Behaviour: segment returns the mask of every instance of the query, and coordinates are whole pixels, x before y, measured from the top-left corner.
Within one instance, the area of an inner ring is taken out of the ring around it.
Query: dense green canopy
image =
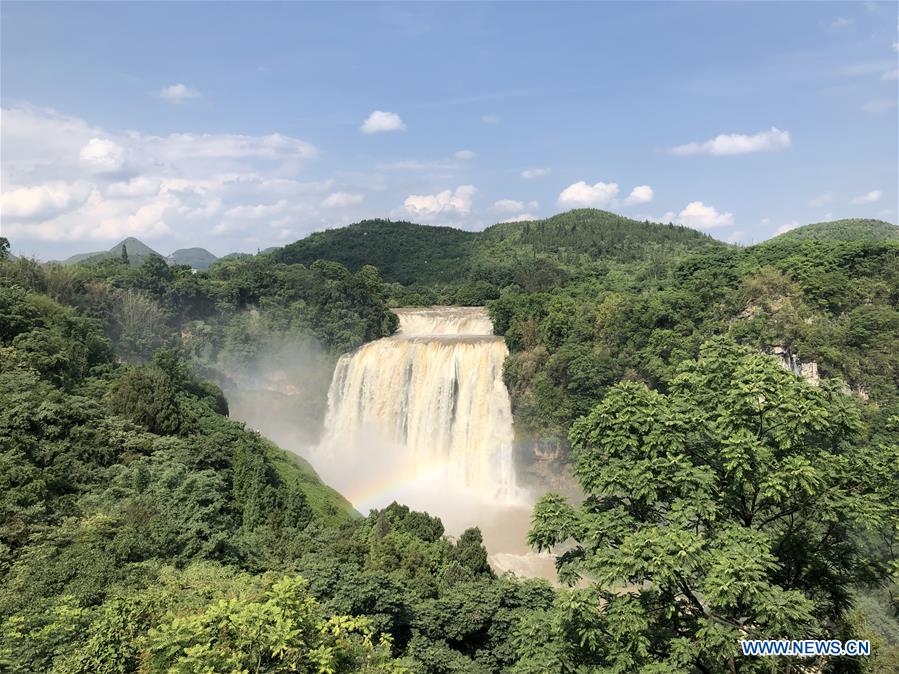
[[[162,672],[265,671],[465,673],[620,672],[801,672],[799,662],[738,656],[737,641],[743,637],[871,638],[875,657],[821,659],[808,666],[822,672],[892,672],[899,662],[896,540],[899,530],[899,248],[886,222],[850,221],[812,225],[752,248],[728,246],[687,228],[634,221],[601,211],[581,210],[541,221],[499,224],[479,234],[376,220],[322,233],[272,253],[223,259],[198,274],[151,254],[136,262],[130,246],[112,256],[66,267],[10,258],[0,238],[0,670],[46,672]],[[448,538],[439,519],[396,504],[361,517],[303,461],[226,416],[239,398],[239,381],[267,358],[284,364],[303,351],[303,368],[295,373],[297,424],[321,424],[324,395],[303,376],[327,378],[337,355],[395,331],[397,319],[388,306],[434,303],[486,304],[511,353],[504,366],[521,453],[551,445],[560,470],[572,470],[586,498],[581,503],[548,494],[535,507],[531,543],[557,554],[561,580],[579,585],[554,589],[547,581],[495,577],[477,528]],[[815,364],[820,381],[803,381],[766,354],[776,349],[794,364]]]

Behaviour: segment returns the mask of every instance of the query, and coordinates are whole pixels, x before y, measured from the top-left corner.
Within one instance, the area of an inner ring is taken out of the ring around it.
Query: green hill
[[[204,248],[195,247],[193,248],[179,249],[170,254],[167,259],[173,263],[179,265],[186,265],[198,270],[205,270],[219,258]]]
[[[320,259],[338,261],[354,271],[367,264],[376,266],[385,279],[406,284],[448,281],[458,278],[460,267],[466,263],[471,250],[470,246],[477,238],[478,234],[448,227],[435,227],[404,222],[393,222],[386,220],[368,220],[344,227],[318,232],[273,252],[272,255],[277,262],[309,264]]]
[[[93,263],[110,258],[121,257],[123,246],[127,251],[129,261],[132,266],[139,266],[148,257],[152,255],[158,255],[160,254],[139,240],[133,237],[128,237],[111,248],[107,251],[77,254],[70,257],[62,262],[65,265],[69,265],[81,263]]]
[[[75,254],[62,261],[62,264],[67,265],[72,265],[96,257],[106,255],[108,251],[96,251],[92,252]]]
[[[578,209],[555,215],[543,220],[503,223],[488,228],[479,236],[483,244],[497,251],[504,249],[527,248],[537,252],[560,254],[569,253],[591,259],[611,259],[622,262],[644,258],[649,249],[660,247],[672,251],[678,249],[696,252],[725,245],[706,234],[684,226],[638,221],[606,211],[594,209]]]
[[[272,253],[277,262],[309,264],[319,259],[338,261],[354,271],[367,264],[375,265],[387,280],[407,284],[449,283],[466,280],[473,274],[478,277],[485,266],[508,266],[514,258],[548,257],[563,265],[578,265],[598,260],[629,262],[644,259],[654,251],[679,252],[696,252],[725,245],[700,232],[686,227],[637,221],[608,212],[594,209],[578,209],[541,220],[495,224],[482,232],[471,232],[457,229],[383,220],[372,220],[316,233]]]
[[[899,240],[899,227],[884,221],[873,219],[844,219],[806,225],[779,235],[764,243],[775,242],[780,243],[792,241],[811,240],[857,241],[878,241]]]

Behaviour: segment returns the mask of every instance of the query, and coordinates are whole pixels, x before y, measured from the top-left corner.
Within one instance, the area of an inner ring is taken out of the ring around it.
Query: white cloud
[[[262,136],[252,136],[233,134],[202,134],[182,133],[163,136],[130,137],[139,141],[146,151],[164,162],[179,162],[197,160],[232,160],[255,159],[282,160],[302,160],[316,157],[318,153],[315,147],[304,141],[280,134],[273,134]]]
[[[499,212],[512,213],[517,213],[529,209],[535,209],[539,207],[539,203],[536,201],[525,202],[511,199],[502,199],[494,202],[492,209]]]
[[[809,203],[810,206],[815,207],[822,207],[832,202],[834,197],[829,193],[824,193],[811,200]]]
[[[369,115],[360,128],[363,133],[369,134],[399,131],[406,131],[407,127],[398,114],[391,112],[376,110]]]
[[[893,60],[873,60],[869,61],[852,63],[841,66],[837,71],[838,75],[846,77],[866,77],[883,72],[884,68],[887,68],[895,64]]]
[[[852,20],[842,17],[837,17],[831,24],[831,28],[835,29],[839,29],[847,26],[852,24]]]
[[[886,81],[893,81],[899,79],[899,68],[894,68],[887,71],[882,74],[881,80]]]
[[[615,183],[608,183],[598,182],[591,186],[582,180],[565,188],[558,197],[558,201],[561,206],[570,208],[583,207],[600,207],[612,204],[617,196],[620,187]]]
[[[828,212],[823,215],[825,221],[828,221],[833,219],[833,213],[829,212]]]
[[[322,205],[329,208],[341,208],[362,203],[364,199],[364,195],[359,193],[339,192],[335,192],[330,194],[323,200]]]
[[[878,202],[882,196],[882,192],[879,190],[873,190],[862,195],[857,196],[851,200],[851,203],[856,205],[869,204]]]
[[[0,198],[0,213],[3,219],[40,220],[51,218],[82,205],[89,195],[90,189],[85,183],[75,184],[56,183],[36,186],[18,188],[3,192]]]
[[[404,202],[404,209],[413,214],[421,216],[428,216],[440,214],[455,214],[466,215],[470,213],[472,204],[472,199],[477,190],[473,185],[463,185],[456,188],[455,191],[447,190],[431,195],[409,195]]]
[[[624,201],[624,205],[631,205],[650,203],[654,197],[654,193],[652,189],[649,185],[641,185],[633,188],[629,196]]]
[[[550,175],[552,169],[546,168],[533,168],[524,170],[520,173],[520,177],[526,179],[533,179]]]
[[[533,221],[538,219],[534,214],[530,213],[523,213],[500,221],[504,223],[516,222]]]
[[[481,117],[481,121],[486,124],[495,124],[500,123],[501,119],[498,115],[492,114],[486,114]]]
[[[139,176],[127,181],[117,182],[109,185],[105,191],[105,195],[110,198],[120,198],[124,199],[133,198],[154,196],[158,194],[162,184],[159,180],[153,179],[143,176]]]
[[[795,229],[801,225],[796,221],[794,220],[789,223],[786,223],[777,228],[776,235],[779,235]]]
[[[895,99],[889,99],[885,98],[883,99],[873,99],[866,102],[862,105],[862,110],[866,112],[875,113],[880,113],[888,111],[896,107],[897,103]]]
[[[295,227],[308,229],[328,216],[322,209],[323,195],[334,190],[333,180],[302,182],[289,178],[318,153],[315,147],[302,140],[279,134],[256,136],[232,134],[173,134],[160,136],[108,131],[54,111],[28,106],[3,108],[0,132],[3,154],[0,182],[3,232],[20,246],[41,240],[43,249],[67,250],[61,242],[113,241],[128,236],[167,238],[173,245],[210,240],[210,234],[229,235],[241,221],[255,222],[253,235],[269,241],[276,233],[266,233],[277,217],[280,231]],[[230,238],[227,247],[235,250],[245,239]]]
[[[255,220],[272,218],[285,212],[289,206],[287,200],[280,200],[272,204],[239,205],[231,208],[224,212],[224,219],[250,219]]]
[[[440,171],[452,171],[461,168],[465,162],[472,160],[476,155],[475,151],[467,150],[458,150],[450,156],[434,160],[422,160],[414,159],[380,163],[376,166],[379,170]]]
[[[735,230],[729,234],[726,240],[729,243],[736,243],[744,241],[746,237],[747,233],[745,230]]]
[[[702,201],[695,201],[689,203],[680,213],[668,212],[663,216],[662,221],[673,222],[695,228],[706,229],[733,225],[733,214],[729,212],[720,213],[712,206],[706,206]]]
[[[119,171],[124,166],[125,152],[123,148],[112,140],[102,138],[92,138],[81,150],[79,154],[80,161],[90,170],[99,173],[113,173]]]
[[[197,99],[201,97],[200,92],[181,83],[177,83],[164,88],[159,93],[160,97],[172,103],[179,104],[192,99]]]
[[[777,151],[791,147],[791,141],[790,134],[774,127],[767,131],[763,131],[753,135],[737,134],[722,134],[703,142],[693,142],[672,148],[671,152],[676,155],[684,155],[707,154],[718,156],[736,155],[749,153]]]

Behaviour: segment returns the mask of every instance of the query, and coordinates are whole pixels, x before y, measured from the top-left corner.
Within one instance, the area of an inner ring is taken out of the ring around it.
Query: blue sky
[[[137,236],[165,254],[178,247],[202,245],[218,254],[281,245],[319,229],[377,216],[478,229],[502,220],[542,217],[576,206],[596,206],[637,218],[682,222],[725,240],[756,242],[794,225],[845,217],[873,217],[897,221],[897,3],[678,3],[518,4],[28,3],[2,2],[2,121],[0,222],[15,251],[47,258],[110,246],[125,236]]]

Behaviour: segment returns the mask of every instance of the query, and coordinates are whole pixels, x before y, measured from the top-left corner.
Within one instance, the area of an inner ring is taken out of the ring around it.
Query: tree
[[[8,238],[4,237],[0,237],[0,260],[8,258],[10,254],[10,244]]]
[[[123,242],[121,253],[121,262],[126,265],[130,264],[126,246]]]
[[[390,660],[390,637],[375,641],[369,622],[363,618],[335,616],[322,620],[317,602],[308,594],[306,582],[297,576],[287,576],[269,587],[261,597],[222,599],[199,612],[175,617],[170,622],[150,631],[145,659],[149,671],[190,672],[210,671],[305,672],[333,673],[352,672],[388,672],[401,671]]]
[[[120,294],[112,308],[112,319],[116,328],[119,350],[125,360],[134,361],[146,360],[154,351],[163,346],[169,338],[170,329],[165,320],[165,316],[157,301],[145,293],[137,290],[129,289]]]
[[[721,338],[705,343],[697,360],[686,362],[665,395],[630,381],[613,387],[600,405],[573,425],[569,438],[575,451],[575,474],[587,497],[578,509],[557,494],[545,495],[536,506],[529,541],[542,551],[573,540],[574,544],[556,559],[561,579],[572,583],[582,576],[594,582],[603,609],[591,620],[581,621],[578,637],[582,644],[595,640],[602,660],[618,671],[671,671],[730,672],[763,671],[771,664],[738,656],[740,638],[813,638],[836,635],[851,605],[851,586],[884,577],[886,569],[864,552],[869,533],[896,518],[881,485],[890,483],[899,453],[885,461],[880,452],[856,443],[859,418],[855,403],[830,382],[815,388],[781,368],[774,360]]]
[[[182,432],[189,427],[190,422],[178,397],[178,391],[170,376],[157,366],[131,368],[113,384],[110,390],[110,408],[113,413],[123,416],[144,427],[151,432],[162,435]]]

